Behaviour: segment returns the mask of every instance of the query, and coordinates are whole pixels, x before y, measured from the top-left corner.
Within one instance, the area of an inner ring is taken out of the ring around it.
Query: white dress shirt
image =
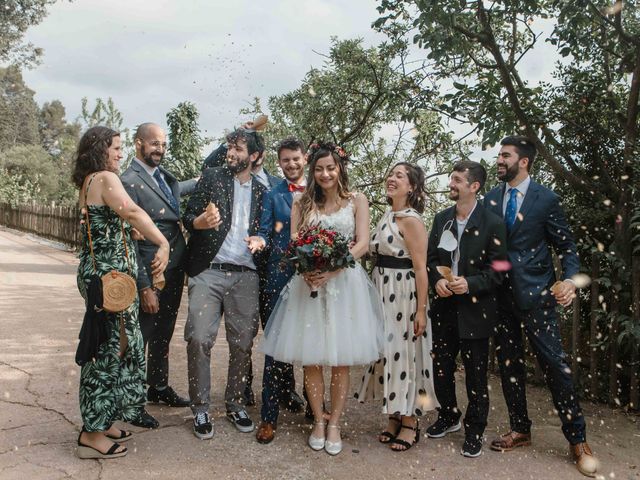
[[[452,258],[452,265],[451,269],[454,276],[458,276],[458,266],[460,258],[460,247],[462,238],[461,238],[467,223],[469,219],[473,213],[477,205],[477,200],[469,213],[463,220],[459,220],[456,215],[457,233],[457,245],[456,249],[453,253]]]
[[[155,184],[159,187],[159,185],[157,181],[154,176],[156,170],[158,170],[158,167],[151,167],[141,160],[140,160],[136,157],[135,156],[133,162],[135,162],[143,168],[151,177]],[[160,175],[167,185],[168,187],[168,184],[166,180],[166,178],[162,172],[160,170]]]
[[[232,211],[232,218],[231,227],[223,243],[213,261],[213,263],[227,263],[240,266],[245,266],[254,269],[256,268],[252,256],[244,240],[248,235],[250,218],[252,183],[251,179],[242,185],[237,178],[234,178],[234,189]]]
[[[525,196],[528,190],[531,180],[531,178],[528,174],[527,177],[519,184],[512,188],[507,182],[503,198],[502,212],[504,217],[506,210],[507,203],[509,199],[510,195],[510,190],[515,188],[519,192],[516,198],[517,203],[516,214],[517,215],[522,205]]]

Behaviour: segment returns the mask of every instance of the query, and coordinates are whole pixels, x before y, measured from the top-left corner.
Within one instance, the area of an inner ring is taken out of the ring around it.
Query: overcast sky
[[[279,0],[272,2],[249,1],[171,0],[136,1],[114,0],[76,0],[72,3],[60,1],[50,8],[49,15],[40,25],[29,30],[27,40],[45,49],[42,64],[24,75],[27,83],[35,92],[38,103],[58,98],[66,106],[68,119],[75,119],[80,112],[81,98],[112,97],[124,116],[126,126],[131,127],[145,121],[165,122],[165,114],[181,101],[188,100],[195,103],[201,115],[200,127],[207,135],[218,136],[222,131],[246,120],[237,113],[256,96],[261,97],[264,107],[268,97],[295,89],[311,66],[320,66],[324,60],[313,51],[328,53],[331,35],[346,38],[363,37],[368,46],[377,44],[383,37],[370,28],[377,15],[375,2],[367,0]]]
[[[148,0],[57,0],[42,23],[28,31],[26,39],[45,49],[41,65],[24,73],[26,82],[35,91],[38,104],[59,98],[67,109],[67,118],[72,121],[80,114],[81,97],[88,97],[92,104],[95,99],[112,97],[118,109],[123,113],[126,127],[133,128],[140,123],[150,121],[165,124],[166,113],[180,102],[186,100],[194,102],[200,113],[200,128],[206,136],[219,137],[224,130],[240,124],[248,118],[239,116],[239,109],[247,107],[255,95],[262,99],[264,109],[268,97],[296,89],[311,66],[322,66],[323,58],[314,52],[328,53],[331,35],[342,39],[362,37],[367,45],[376,45],[385,38],[371,29],[371,23],[378,17],[375,0],[278,0],[274,1]],[[548,78],[553,65],[548,56],[549,47],[543,45],[522,67],[524,76],[530,80]],[[496,152],[485,152],[482,156],[491,156]]]

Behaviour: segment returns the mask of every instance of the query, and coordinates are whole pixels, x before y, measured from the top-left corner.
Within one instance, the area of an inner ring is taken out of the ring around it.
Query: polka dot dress
[[[361,401],[368,399],[381,400],[384,414],[416,415],[420,416],[438,406],[433,386],[431,350],[432,346],[431,323],[427,317],[427,327],[424,335],[414,339],[414,319],[417,306],[415,274],[413,269],[398,269],[374,267],[373,281],[383,301],[385,313],[384,332],[384,357],[379,361],[370,365],[365,371],[360,389],[354,396]],[[385,213],[373,232],[370,242],[370,249],[373,253],[410,259],[410,255],[396,222],[397,217],[415,217],[421,219],[420,214],[411,208],[394,213],[389,209]]]

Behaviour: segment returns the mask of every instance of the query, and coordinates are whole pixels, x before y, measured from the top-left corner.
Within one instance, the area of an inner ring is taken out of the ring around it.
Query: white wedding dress
[[[363,268],[358,263],[355,268],[347,268],[318,290],[318,297],[310,297],[311,291],[301,275],[295,274],[282,291],[265,329],[263,341],[260,348],[265,353],[282,362],[310,365],[340,366],[363,365],[379,359],[383,350],[383,329],[384,313],[381,300]],[[312,223],[318,223],[324,228],[335,230],[349,239],[353,239],[355,232],[354,202],[350,201],[347,205],[338,211],[329,215],[317,214]]]

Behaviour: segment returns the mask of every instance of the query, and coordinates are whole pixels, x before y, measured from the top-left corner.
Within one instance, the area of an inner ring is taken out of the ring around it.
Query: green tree
[[[199,114],[194,104],[190,102],[181,102],[167,114],[167,118],[169,143],[167,161],[164,166],[180,180],[184,180],[200,176],[202,165],[202,157],[201,150],[206,142],[201,135],[198,124]]]
[[[442,93],[436,102],[431,102],[433,91],[427,91],[422,105],[472,127],[481,137],[483,145],[493,145],[505,134],[524,133],[534,141],[539,152],[535,174],[551,181],[560,192],[568,205],[586,265],[590,262],[589,253],[603,251],[607,270],[602,280],[612,287],[605,300],[616,307],[609,319],[612,326],[608,331],[613,359],[618,352],[617,342],[636,329],[626,327],[619,336],[617,321],[630,326],[631,281],[632,245],[630,222],[634,205],[638,203],[638,144],[640,77],[640,13],[633,2],[594,0],[561,1],[499,0],[491,2],[450,0],[437,2],[394,0],[381,0],[378,10],[382,16],[374,25],[394,39],[409,38],[425,51],[424,67]],[[522,75],[523,67],[543,42],[556,51],[547,53],[545,61],[556,60],[553,81],[532,82]],[[632,338],[622,346],[637,344],[640,337]]]
[[[48,202],[58,200],[59,175],[53,159],[40,145],[18,145],[0,153],[0,193],[2,202],[16,203],[29,201]]]
[[[412,105],[416,90],[425,93],[420,87],[427,77],[406,74],[410,67],[406,62],[408,53],[406,42],[400,39],[374,47],[365,48],[361,39],[343,40],[332,38],[331,48],[322,67],[311,69],[305,76],[300,86],[292,92],[268,99],[271,118],[268,132],[273,140],[294,134],[309,144],[319,140],[329,140],[341,145],[352,154],[352,163],[349,171],[353,187],[364,192],[375,207],[374,218],[385,206],[382,190],[383,181],[392,165],[401,160],[416,161],[436,178],[443,171],[444,159],[453,157],[452,150],[459,156],[466,156],[465,145],[451,143],[452,136],[444,129],[439,116],[416,110]],[[432,181],[432,189],[437,191],[437,185]]]
[[[19,67],[13,66],[6,68],[0,68],[0,151],[11,148],[16,145],[27,144],[32,145],[39,144],[40,140],[38,129],[38,117],[39,111],[38,106],[34,99],[34,92],[25,85]]]
[[[0,64],[11,64],[28,66],[36,64],[43,51],[30,43],[23,43],[23,37],[29,27],[39,24],[47,14],[47,7],[55,2],[55,0],[3,0],[0,10]]]

